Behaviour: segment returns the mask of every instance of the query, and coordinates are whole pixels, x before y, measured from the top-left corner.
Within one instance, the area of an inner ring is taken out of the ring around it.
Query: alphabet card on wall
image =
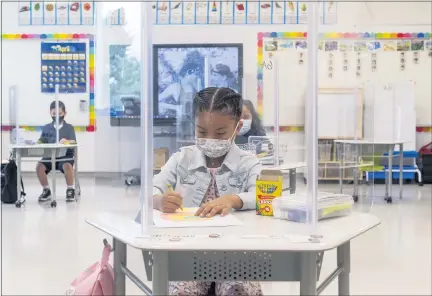
[[[234,1],[224,0],[226,1],[222,1],[221,6],[221,23],[224,24],[233,24],[234,18]]]
[[[65,1],[18,1],[18,21],[19,25],[83,25],[94,25],[95,17],[95,3],[92,1],[73,1],[69,2]]]
[[[156,16],[156,24],[166,25],[167,24],[268,24],[307,24],[307,1],[266,1],[262,0],[238,1],[233,1],[223,0],[215,1],[195,0],[197,1],[183,0],[167,1],[159,0],[153,6]],[[337,4],[333,1],[324,1],[320,3],[320,18],[322,24],[335,24],[337,20]]]

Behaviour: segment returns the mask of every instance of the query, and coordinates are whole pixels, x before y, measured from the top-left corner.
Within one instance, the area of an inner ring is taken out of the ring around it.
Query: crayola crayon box
[[[262,170],[256,182],[256,214],[264,216],[273,216],[273,209],[272,202],[274,198],[281,196],[282,192],[282,185],[283,175],[280,170]]]

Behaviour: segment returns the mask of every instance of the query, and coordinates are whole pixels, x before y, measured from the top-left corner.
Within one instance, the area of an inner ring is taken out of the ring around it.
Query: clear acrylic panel
[[[142,82],[141,73],[141,53],[144,39],[141,35],[141,2],[118,2],[104,1],[97,3],[96,19],[95,52],[95,66],[96,70],[95,81],[97,123],[97,131],[95,135],[94,148],[96,177],[95,183],[116,193],[120,196],[136,198],[136,212],[139,208],[139,193],[141,181],[141,105],[142,101],[141,86]]]

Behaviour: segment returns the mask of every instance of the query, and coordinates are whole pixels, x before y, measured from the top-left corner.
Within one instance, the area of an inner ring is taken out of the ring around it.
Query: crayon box
[[[264,216],[273,216],[273,209],[272,202],[274,198],[281,196],[282,192],[282,185],[283,175],[280,170],[262,170],[256,182],[256,214]]]

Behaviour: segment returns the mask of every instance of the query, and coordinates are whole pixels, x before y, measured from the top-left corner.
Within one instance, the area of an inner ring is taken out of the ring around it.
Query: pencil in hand
[[[171,185],[169,184],[167,184],[167,186],[169,190],[169,191],[173,192],[174,191]],[[183,207],[181,204],[180,208],[183,212]]]

